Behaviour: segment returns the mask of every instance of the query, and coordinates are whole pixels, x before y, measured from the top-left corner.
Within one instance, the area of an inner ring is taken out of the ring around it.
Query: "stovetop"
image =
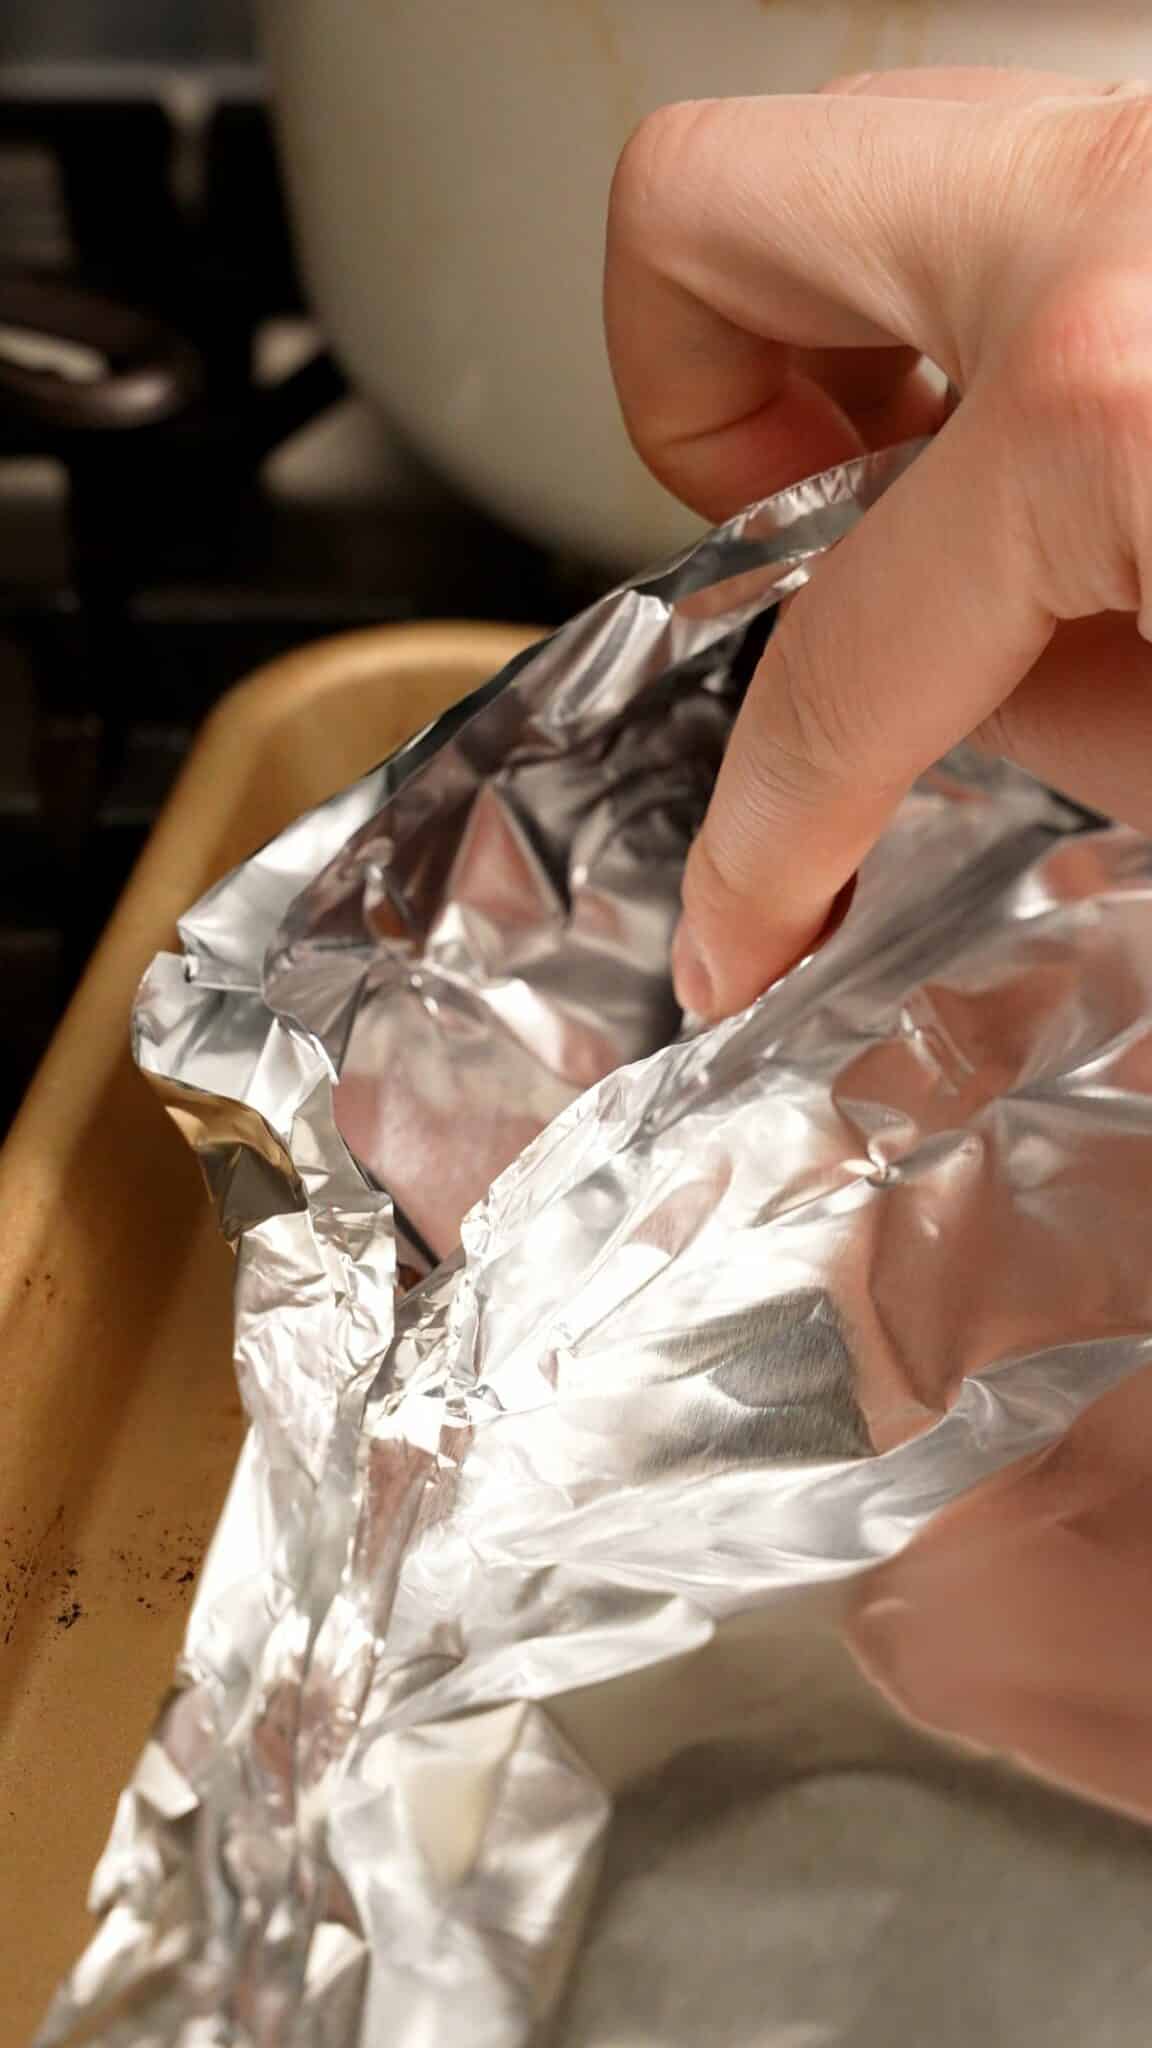
[[[122,759],[101,805],[98,838],[71,876],[44,856],[34,762],[37,673],[68,604],[67,485],[59,466],[34,456],[0,457],[0,968],[8,999],[0,1009],[0,1120],[12,1110],[202,717],[217,697],[259,663],[298,644],[350,626],[423,617],[470,617],[556,623],[603,586],[595,569],[555,560],[492,520],[431,474],[364,402],[349,394],[275,451],[252,489],[223,473],[203,518],[184,523],[158,551],[131,603],[131,668],[135,679]],[[68,270],[127,297],[156,298],[154,253],[167,210],[212,279],[223,317],[208,343],[227,347],[227,282],[254,243],[263,250],[263,305],[247,305],[258,377],[276,380],[317,345],[294,271],[256,72],[198,73],[197,100],[172,98],[173,71],[119,73],[75,70],[15,74],[0,67],[0,262]],[[125,194],[159,176],[180,169],[180,189],[149,193],[135,222],[112,219]],[[165,151],[154,114],[181,127],[178,149]],[[146,527],[164,529],[163,491],[155,508],[142,507]],[[201,214],[188,228],[189,193],[200,194]],[[121,162],[108,149],[114,135],[124,138]],[[227,242],[243,221],[242,245]],[[202,159],[189,170],[194,142]]]

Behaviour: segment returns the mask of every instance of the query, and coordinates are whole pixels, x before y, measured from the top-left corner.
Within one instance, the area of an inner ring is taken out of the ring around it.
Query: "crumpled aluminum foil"
[[[237,1259],[237,1367],[252,1427],[194,1606],[177,1684],[122,1804],[92,1892],[101,1927],[45,2022],[43,2047],[510,2048],[870,2048],[1144,2044],[1151,1988],[1147,1629],[1142,1454],[1152,1447],[1152,1275],[1145,1211],[1152,1170],[1152,849],[1131,834],[1096,828],[1010,769],[962,755],[923,780],[868,863],[842,931],[740,1019],[680,1038],[665,967],[683,859],[772,606],[907,461],[909,451],[832,472],[747,513],[662,574],[608,597],[357,787],[299,823],[197,905],[141,990],[137,1055],[198,1151]],[[405,1265],[447,1259],[401,1299],[396,1242]]]

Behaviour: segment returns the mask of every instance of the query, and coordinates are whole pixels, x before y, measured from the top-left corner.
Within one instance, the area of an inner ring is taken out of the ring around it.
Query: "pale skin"
[[[936,71],[841,81],[821,96],[732,100],[670,108],[646,121],[627,148],[616,176],[609,223],[605,305],[609,348],[626,424],[640,454],[663,483],[709,521],[865,448],[935,431],[929,450],[821,566],[774,634],[741,714],[686,876],[674,968],[683,1007],[709,1020],[750,1002],[813,944],[908,785],[955,742],[970,736],[1096,809],[1152,832],[1152,86],[1128,81],[1105,87],[1050,74]],[[959,398],[953,405],[923,376],[922,357],[941,367]]]

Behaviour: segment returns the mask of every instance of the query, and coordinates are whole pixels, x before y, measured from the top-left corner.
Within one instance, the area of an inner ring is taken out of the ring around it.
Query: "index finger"
[[[626,426],[639,455],[666,487],[704,517],[719,522],[755,499],[862,451],[860,385],[872,385],[879,433],[866,435],[868,445],[934,430],[946,412],[936,391],[909,381],[909,370],[924,351],[939,360],[940,337],[924,305],[870,289],[868,271],[896,222],[879,220],[879,209],[916,200],[902,191],[899,158],[873,104],[879,99],[921,102],[919,184],[924,188],[918,235],[924,250],[949,208],[940,189],[941,169],[965,162],[966,108],[1135,91],[1139,84],[1093,85],[1063,73],[964,68],[866,74],[833,82],[822,96],[702,103],[666,109],[643,125],[620,161],[609,215],[605,283],[605,319],[610,359]],[[958,219],[963,217],[962,177],[950,176]]]
[[[788,273],[787,258],[765,237],[753,252],[746,231],[756,192],[745,190],[732,236],[725,235],[716,196],[733,197],[731,169],[716,152],[743,151],[742,131],[754,130],[755,160],[772,192],[773,130],[784,147],[790,130],[813,129],[821,114],[818,100],[704,104],[667,110],[645,123],[620,161],[609,215],[605,291],[605,322],[612,369],[626,426],[641,457],[666,486],[703,516],[716,521],[781,485],[862,451],[846,408],[795,365],[794,346],[887,348],[895,338],[884,324],[849,303],[821,303],[821,294]],[[851,112],[844,127],[862,126]]]

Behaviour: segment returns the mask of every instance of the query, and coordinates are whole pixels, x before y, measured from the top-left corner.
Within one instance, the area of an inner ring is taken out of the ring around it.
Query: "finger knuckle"
[[[1008,428],[1023,452],[1036,554],[1051,573],[1052,608],[1059,615],[1086,609],[1136,610],[1141,603],[1137,537],[1147,520],[1148,478],[1152,471],[1152,282],[1140,269],[1080,264],[1044,295],[1009,347],[1004,388],[1009,408]]]
[[[694,845],[683,877],[682,900],[685,913],[702,927],[725,921],[747,894],[751,880],[741,834],[734,839],[727,832],[715,830],[710,819]]]
[[[1135,440],[1144,452],[1152,436],[1152,280],[1141,270],[1077,266],[1058,286],[1046,294],[1023,329],[1019,345],[1012,353],[1013,398],[1029,422],[1046,431],[1090,431],[1097,454]]]
[[[758,893],[766,869],[814,795],[816,789],[803,761],[791,758],[786,747],[750,745],[742,748],[736,774],[726,777],[693,849],[685,873],[682,892],[685,909],[703,925],[731,924],[740,906]]]
[[[1097,206],[1102,197],[1138,189],[1146,195],[1152,183],[1152,99],[1144,95],[1103,100],[1076,115],[1082,126],[1081,146],[1076,155],[1077,188],[1087,204]]]
[[[758,755],[759,776],[766,789],[773,789],[792,806],[812,802],[843,781],[851,760],[859,754],[861,737],[850,697],[817,657],[808,632],[809,607],[801,603],[793,609],[773,648],[765,679],[769,694],[768,715],[760,729]]]
[[[774,641],[771,659],[757,680],[755,700],[749,699],[750,717],[740,721],[713,808],[695,845],[685,875],[683,894],[686,909],[703,924],[731,922],[741,904],[760,888],[766,867],[802,819],[844,792],[853,745],[850,718],[839,709],[836,695],[820,685],[821,668],[806,636],[802,607],[790,611],[787,629]]]
[[[703,122],[708,119],[713,102],[687,101],[668,104],[648,114],[632,132],[618,159],[611,187],[608,215],[610,241],[638,244],[651,254],[668,222],[670,199],[682,182],[686,165]]]

